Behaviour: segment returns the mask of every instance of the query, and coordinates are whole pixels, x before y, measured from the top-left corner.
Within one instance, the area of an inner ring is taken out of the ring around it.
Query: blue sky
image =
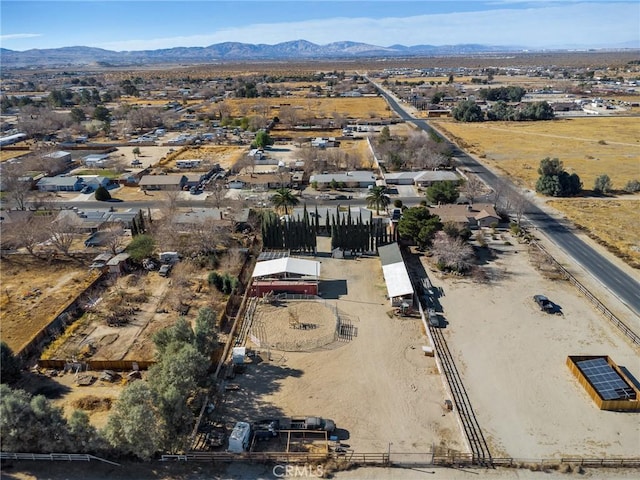
[[[83,45],[120,51],[208,45],[229,41],[270,44],[301,39],[320,44],[348,40],[383,46],[428,44],[441,45],[472,43],[540,48],[575,48],[640,47],[640,1],[574,0],[551,1],[537,0],[437,1],[365,0],[316,1],[310,0],[284,1],[257,0],[215,1],[168,1],[158,0],[128,1],[107,0],[97,1],[60,1],[0,0],[0,47],[16,50]]]

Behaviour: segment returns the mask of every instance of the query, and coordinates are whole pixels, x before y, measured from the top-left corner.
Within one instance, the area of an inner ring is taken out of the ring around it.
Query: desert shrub
[[[609,176],[604,174],[597,177],[594,184],[594,189],[593,187],[594,192],[602,194],[606,194],[610,192],[612,188],[612,184],[611,180]]]
[[[638,180],[631,180],[625,185],[624,189],[626,192],[631,193],[639,192],[640,190],[640,181]]]

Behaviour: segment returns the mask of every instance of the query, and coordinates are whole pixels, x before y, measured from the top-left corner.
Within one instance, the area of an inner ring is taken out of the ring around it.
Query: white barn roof
[[[253,278],[288,273],[305,276],[309,276],[319,278],[320,274],[320,262],[290,257],[285,257],[272,260],[257,262],[252,275]]]
[[[382,268],[384,277],[388,292],[389,298],[399,297],[411,294],[413,293],[413,288],[403,261],[402,263],[396,263],[385,265]]]

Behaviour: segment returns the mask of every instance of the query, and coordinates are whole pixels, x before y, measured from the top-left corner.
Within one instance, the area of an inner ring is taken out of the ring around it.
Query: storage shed
[[[252,275],[251,295],[256,296],[261,296],[267,293],[272,292],[277,293],[282,292],[311,295],[317,295],[319,287],[320,267],[320,262],[291,257],[284,257],[265,261],[257,262]]]

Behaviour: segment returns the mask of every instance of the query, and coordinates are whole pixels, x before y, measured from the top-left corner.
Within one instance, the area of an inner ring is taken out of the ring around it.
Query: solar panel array
[[[265,261],[272,260],[280,258],[289,257],[289,251],[264,251],[259,254],[257,261]]]
[[[626,382],[607,362],[605,358],[596,358],[577,362],[576,364],[584,375],[596,390],[602,399],[609,400],[636,399],[636,392]]]

